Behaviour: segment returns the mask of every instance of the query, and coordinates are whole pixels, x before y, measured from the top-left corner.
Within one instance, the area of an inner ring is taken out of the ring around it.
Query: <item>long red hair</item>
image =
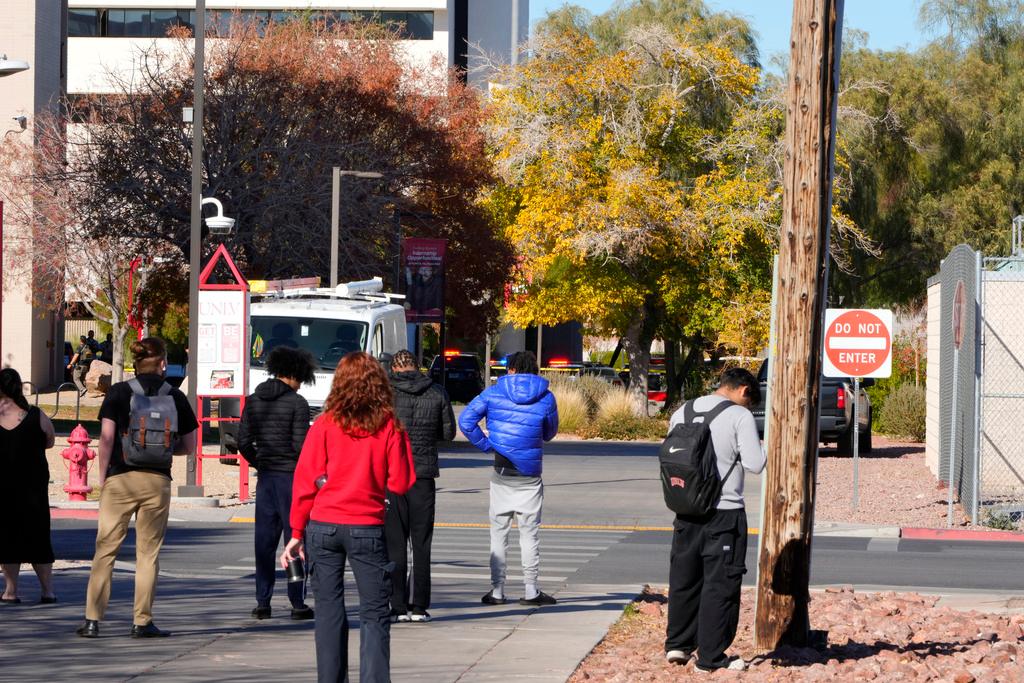
[[[388,378],[381,364],[366,352],[351,352],[342,357],[335,371],[330,392],[325,403],[324,412],[340,426],[346,433],[354,435],[374,434],[392,420],[398,430],[402,428],[394,413],[392,402],[393,394]]]

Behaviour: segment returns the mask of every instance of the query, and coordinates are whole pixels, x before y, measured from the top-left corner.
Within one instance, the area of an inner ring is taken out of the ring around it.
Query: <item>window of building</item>
[[[97,36],[101,35],[100,17],[100,10],[96,9],[69,9],[68,14],[68,32],[70,36]]]
[[[282,22],[299,18],[316,22],[324,22],[329,26],[355,21],[379,23],[395,30],[403,40],[433,40],[434,12],[361,10],[247,10],[234,11],[208,11],[207,24],[213,33],[222,35],[228,32],[233,17],[237,14],[241,20],[255,22],[258,28],[270,22]],[[131,9],[75,8],[68,10],[68,31],[70,37],[163,37],[175,26],[194,27],[195,11],[188,9]]]
[[[434,16],[433,12],[411,12],[407,12],[408,17],[407,28],[407,37],[414,40],[432,40],[434,29]]]

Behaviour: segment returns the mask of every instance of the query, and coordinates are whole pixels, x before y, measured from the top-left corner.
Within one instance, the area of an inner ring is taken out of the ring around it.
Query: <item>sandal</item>
[[[0,598],[0,602],[10,604],[21,604],[21,599],[16,597],[14,598]]]
[[[58,600],[57,596],[42,596],[40,599],[38,604],[57,604]]]

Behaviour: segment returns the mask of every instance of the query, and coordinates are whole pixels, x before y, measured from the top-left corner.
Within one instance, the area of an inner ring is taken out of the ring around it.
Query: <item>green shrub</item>
[[[877,379],[873,385],[865,390],[870,397],[873,410],[873,422],[879,432],[884,432],[882,417],[885,403],[895,390],[907,383],[924,385],[926,362],[926,352],[919,339],[916,343],[914,337],[903,334],[893,339],[891,377]]]
[[[1005,512],[994,512],[990,509],[985,511],[982,521],[982,525],[990,528],[1004,530],[1014,531],[1018,530],[1018,523],[1013,515]]]
[[[590,422],[590,413],[587,400],[582,391],[570,382],[558,382],[551,385],[551,390],[556,400],[559,416],[559,431],[566,433],[576,433],[586,424]]]
[[[886,398],[880,412],[879,427],[882,433],[908,438],[921,443],[925,439],[926,405],[926,397],[924,388],[916,386],[911,383],[904,383],[892,391]]]

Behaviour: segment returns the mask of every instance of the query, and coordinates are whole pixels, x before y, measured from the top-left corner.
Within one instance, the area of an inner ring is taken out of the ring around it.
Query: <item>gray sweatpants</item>
[[[506,555],[508,536],[514,516],[518,525],[524,581],[525,586],[537,586],[540,560],[538,535],[543,501],[543,484],[540,477],[506,477],[492,470],[490,486],[490,543],[491,547],[490,562],[492,587],[504,586],[506,575]]]

